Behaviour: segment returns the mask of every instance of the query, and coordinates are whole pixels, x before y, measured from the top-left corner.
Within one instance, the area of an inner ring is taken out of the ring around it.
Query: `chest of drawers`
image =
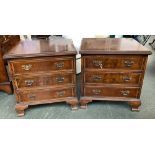
[[[0,90],[4,91],[9,94],[13,93],[12,92],[12,89],[11,84],[9,80],[8,75],[6,69],[6,64],[4,60],[3,59],[3,54],[9,50],[10,49],[14,47],[16,43],[17,45],[18,41],[19,43],[20,37],[16,35],[0,35]]]
[[[17,102],[16,106],[16,110],[19,116],[24,116],[24,110],[28,108],[28,106],[33,105],[50,103],[61,102],[65,102],[71,105],[71,109],[77,109],[77,105],[78,101],[76,95],[76,72],[75,59],[76,51],[72,43],[72,41],[64,39],[58,39],[54,40],[45,40],[25,41],[21,42],[13,49],[4,55],[4,59],[7,59],[9,67],[9,71],[11,80],[12,80],[16,98]]]
[[[127,101],[131,107],[133,111],[138,111],[141,104],[140,97],[146,66],[148,55],[152,53],[136,41],[132,39],[108,38],[109,39],[97,38],[84,38],[82,41],[80,52],[82,56],[82,63],[81,94],[81,98],[80,100],[81,108],[86,108],[88,103],[94,100],[120,101]]]

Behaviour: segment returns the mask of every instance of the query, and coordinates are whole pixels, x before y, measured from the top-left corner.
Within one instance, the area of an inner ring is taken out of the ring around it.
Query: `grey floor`
[[[153,51],[152,50],[153,53],[149,58],[143,86],[141,97],[142,104],[140,112],[131,112],[129,107],[127,103],[123,102],[112,102],[106,101],[98,102],[94,102],[88,105],[88,109],[86,110],[80,109],[76,111],[71,111],[69,106],[64,103],[56,104],[41,105],[37,106],[33,106],[26,110],[25,116],[21,117],[17,117],[14,108],[16,103],[14,95],[8,95],[2,92],[0,92],[0,118],[21,119],[42,119],[40,118],[47,119],[91,119],[124,119],[128,119],[132,118],[139,119],[155,118],[155,52]],[[78,81],[80,79],[78,74]],[[78,91],[78,95],[79,97],[79,93]]]

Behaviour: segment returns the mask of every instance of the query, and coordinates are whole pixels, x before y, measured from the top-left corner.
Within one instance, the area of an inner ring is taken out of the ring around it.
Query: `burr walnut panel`
[[[22,102],[32,102],[46,100],[63,98],[68,97],[75,97],[75,88],[70,88],[72,87],[63,89],[65,88],[59,89],[46,89],[48,88],[44,89],[33,90],[29,91],[31,90],[23,91],[19,91],[17,95],[17,96],[19,100],[17,101]]]
[[[119,87],[105,87],[89,86],[85,86],[84,89],[84,96],[91,96],[106,97],[124,97],[133,98],[137,98],[139,97],[140,89],[141,88],[135,87],[121,87],[123,88]]]
[[[14,78],[14,84],[17,89],[22,88],[27,88],[40,87],[53,86],[58,85],[71,84],[75,84],[75,75],[71,72],[67,73],[63,73],[51,74],[46,74],[48,73],[41,75],[43,74],[29,75],[24,75],[18,76]]]
[[[135,84],[140,85],[142,81],[143,77],[143,74],[142,73],[132,72],[103,72],[93,71],[95,72],[85,72],[84,75],[84,83],[102,84]]]
[[[10,61],[9,64],[10,68],[12,72],[12,74],[22,74],[41,72],[49,72],[56,71],[69,70],[73,70],[74,68],[74,62],[73,58],[69,57],[67,58],[53,58],[31,59],[24,60],[24,59]]]
[[[84,68],[87,69],[118,69],[135,70],[143,70],[144,68],[143,64],[145,63],[146,59],[146,57],[142,56],[135,56],[127,55],[129,56],[123,55],[117,55],[119,56],[113,55],[96,55],[95,57],[93,56],[85,56],[83,57],[84,61]]]

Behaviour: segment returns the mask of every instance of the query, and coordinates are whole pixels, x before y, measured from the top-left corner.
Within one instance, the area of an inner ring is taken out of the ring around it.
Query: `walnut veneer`
[[[127,101],[131,106],[132,110],[138,111],[141,104],[140,97],[146,65],[148,56],[151,52],[146,48],[133,39],[117,38],[110,38],[106,39],[100,38],[84,38],[82,41],[80,52],[82,56],[82,67],[81,90],[81,98],[80,100],[81,108],[86,108],[88,103],[94,100],[98,100],[121,101]]]
[[[76,95],[76,66],[75,59],[76,51],[73,45],[72,41],[65,39],[57,39],[55,40],[41,40],[25,41],[21,42],[14,48],[4,55],[4,59],[8,60],[9,69],[10,77],[12,80],[16,98],[17,102],[16,106],[16,110],[19,116],[24,116],[24,110],[28,108],[28,106],[33,105],[60,102],[64,101],[71,105],[72,110],[77,108],[78,101]]]

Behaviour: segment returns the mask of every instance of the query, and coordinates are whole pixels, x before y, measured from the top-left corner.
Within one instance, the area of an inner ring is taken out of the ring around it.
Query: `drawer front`
[[[145,66],[144,64],[145,64],[146,57],[142,56],[136,56],[126,55],[128,56],[122,55],[118,55],[116,56],[112,55],[108,55],[106,56],[85,56],[83,57],[84,61],[84,68],[89,69],[130,69],[139,70],[143,70]]]
[[[12,35],[3,35],[1,36],[0,37],[0,43],[2,43],[2,44],[7,41],[8,41],[11,36]]]
[[[122,73],[112,72],[110,73],[106,72],[102,73],[98,72],[85,72],[84,75],[84,83],[95,83],[102,84],[100,83],[107,84],[140,84],[142,80],[142,75],[144,74],[140,73],[126,72]]]
[[[44,89],[32,91],[23,91],[18,93],[18,101],[21,102],[31,102],[45,100],[55,99],[60,98],[71,97],[75,96],[75,90],[74,88],[70,88],[64,89],[63,88],[60,90],[56,90],[50,89],[48,90]]]
[[[57,71],[66,70],[73,70],[74,68],[74,59],[72,58],[66,58],[62,59],[56,58],[47,58],[43,59],[37,59],[27,60],[29,59],[25,60],[18,60],[10,61],[9,65],[11,68],[12,74],[19,74],[26,73],[43,72]]]
[[[15,84],[16,88],[20,88],[29,87],[27,88],[36,87],[48,86],[57,85],[70,84],[74,84],[75,82],[75,75],[74,77],[73,73],[63,74],[59,73],[61,74],[46,75],[42,75],[28,76],[22,76],[16,77],[14,81],[14,86]]]
[[[89,86],[85,86],[84,89],[84,96],[91,96],[106,97],[125,97],[134,98],[138,98],[140,94],[139,95],[140,91],[140,88],[136,87],[124,87],[120,88],[119,86],[119,88],[115,87],[97,87]]]

